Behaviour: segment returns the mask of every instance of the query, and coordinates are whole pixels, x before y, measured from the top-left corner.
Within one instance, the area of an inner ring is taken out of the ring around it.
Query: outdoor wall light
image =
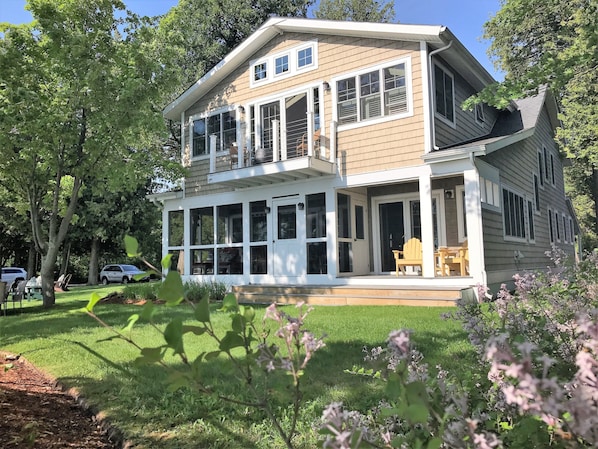
[[[329,92],[331,89],[331,87],[329,83],[325,81],[323,83],[323,88],[325,92]]]
[[[266,206],[264,210],[266,214],[269,214],[271,212],[271,208],[268,206]]]
[[[297,204],[299,210],[304,210],[305,205],[304,204],[303,202],[299,202],[298,205]]]

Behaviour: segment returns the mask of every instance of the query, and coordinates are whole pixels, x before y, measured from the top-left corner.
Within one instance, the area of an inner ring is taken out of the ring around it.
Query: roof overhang
[[[166,118],[177,121],[183,112],[205,95],[221,81],[277,35],[287,32],[354,37],[428,43],[432,49],[443,47],[453,40],[450,51],[443,52],[442,57],[457,68],[466,66],[465,75],[475,88],[481,88],[495,80],[446,27],[441,25],[425,25],[374,23],[320,20],[297,18],[275,18],[270,19],[231,52],[213,68],[176,99],[164,108],[163,114]]]

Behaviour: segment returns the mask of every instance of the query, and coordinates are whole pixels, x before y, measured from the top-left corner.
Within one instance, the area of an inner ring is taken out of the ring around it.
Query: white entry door
[[[299,198],[288,199],[273,200],[273,239],[272,250],[273,270],[274,276],[296,277],[303,276],[306,272],[305,261],[306,259],[305,254],[304,221],[305,221],[303,208],[298,208]]]

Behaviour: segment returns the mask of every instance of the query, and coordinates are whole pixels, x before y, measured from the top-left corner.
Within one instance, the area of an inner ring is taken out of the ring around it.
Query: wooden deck
[[[457,301],[463,294],[461,287],[413,287],[380,286],[376,287],[347,285],[339,286],[308,286],[241,285],[232,287],[232,292],[236,294],[239,303],[280,304],[295,304],[302,301],[308,304],[337,306],[344,305],[401,305],[435,307],[448,307],[455,306]]]

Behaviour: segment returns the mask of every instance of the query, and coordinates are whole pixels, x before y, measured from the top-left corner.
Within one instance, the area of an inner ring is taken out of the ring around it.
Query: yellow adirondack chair
[[[416,238],[410,238],[404,245],[403,250],[392,250],[396,264],[396,276],[398,276],[400,271],[406,275],[405,266],[422,267],[422,245],[420,240]]]
[[[469,271],[469,253],[467,240],[465,240],[461,247],[450,249],[439,249],[442,275],[450,275],[451,271],[454,271],[461,276],[466,276]]]

